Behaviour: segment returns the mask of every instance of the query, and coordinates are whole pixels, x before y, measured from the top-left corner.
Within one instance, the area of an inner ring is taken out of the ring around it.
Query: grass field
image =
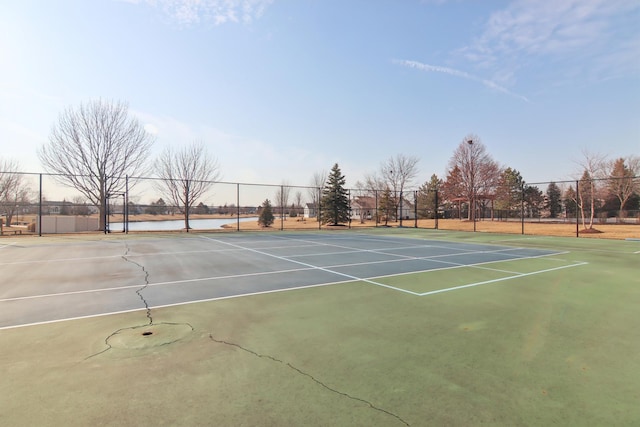
[[[640,419],[640,323],[637,312],[640,301],[640,242],[406,229],[374,229],[349,232],[557,250],[558,255],[486,266],[457,268],[381,278],[385,285],[426,295],[420,296],[359,281],[326,286],[153,309],[154,325],[148,325],[143,311],[0,330],[0,396],[0,425],[79,425],[362,426],[551,426],[639,425]],[[151,330],[157,339],[119,345],[117,337]],[[474,286],[433,294],[427,292],[470,284]]]

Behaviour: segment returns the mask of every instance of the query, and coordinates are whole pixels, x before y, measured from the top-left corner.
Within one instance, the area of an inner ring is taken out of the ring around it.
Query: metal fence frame
[[[477,231],[478,222],[487,221],[520,221],[520,234],[525,234],[525,224],[532,222],[550,222],[550,219],[539,214],[535,217],[525,211],[526,202],[524,190],[528,187],[538,187],[552,183],[562,186],[575,186],[575,193],[580,194],[581,180],[567,180],[522,184],[520,191],[520,206],[503,212],[492,207],[488,218],[486,200],[475,194],[470,201],[465,198],[448,200],[440,190],[430,190],[434,201],[433,205],[422,204],[420,190],[413,188],[391,194],[392,210],[383,199],[383,194],[389,194],[389,190],[379,190],[347,189],[349,196],[350,219],[347,225],[350,229],[354,220],[359,221],[356,225],[360,227],[377,227],[388,226],[390,222],[399,227],[439,229],[439,220],[453,218],[473,223],[473,231]],[[235,231],[241,231],[241,217],[251,212],[257,214],[261,208],[258,201],[274,193],[282,195],[291,190],[305,191],[309,194],[315,191],[315,215],[319,229],[327,228],[316,218],[322,215],[320,201],[322,188],[318,187],[292,185],[211,181],[214,188],[226,187],[225,206],[236,223]],[[122,232],[128,233],[132,214],[131,209],[150,209],[154,205],[131,202],[132,182],[145,182],[151,188],[163,182],[158,177],[127,177],[122,185],[122,190],[105,195],[104,233],[116,232],[109,227],[110,219],[116,215],[122,215]],[[59,179],[61,175],[41,173],[0,172],[0,176],[9,173],[36,178],[38,188],[32,201],[0,202],[0,210],[14,202],[16,210],[12,215],[36,214],[38,235],[42,235],[42,217],[51,214],[51,202],[44,198],[43,177]],[[289,206],[288,196],[286,202],[274,203],[274,209],[279,221],[277,229],[281,230],[297,228],[285,223],[289,217],[304,221],[306,212],[299,201]],[[554,221],[575,224],[575,236],[580,237],[580,206],[577,196],[573,206],[568,206],[563,216]],[[87,215],[99,207],[63,201],[55,213],[63,214]],[[185,207],[167,205],[165,209],[185,215]],[[196,206],[189,206],[186,215],[197,214],[203,202]],[[591,183],[611,182],[614,178],[589,179]],[[635,223],[640,224],[640,211],[628,210],[637,219]],[[601,207],[599,220],[610,215],[610,211],[603,211]],[[366,199],[368,204],[368,212],[363,215],[361,210]],[[433,220],[433,225],[425,225],[424,219]],[[619,179],[640,179],[636,176]],[[570,218],[569,211],[573,214]]]

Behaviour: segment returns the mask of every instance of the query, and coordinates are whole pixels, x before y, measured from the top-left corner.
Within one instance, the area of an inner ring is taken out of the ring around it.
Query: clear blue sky
[[[469,134],[477,134],[498,163],[519,170],[528,183],[575,177],[583,149],[614,157],[640,154],[640,3],[636,0],[481,1],[465,0],[96,0],[6,1],[0,7],[0,157],[18,160],[25,171],[42,172],[35,150],[47,142],[50,130],[64,108],[97,98],[127,101],[134,114],[157,136],[153,155],[167,145],[180,146],[200,139],[219,160],[224,181],[308,185],[313,173],[339,164],[350,186],[391,156],[402,154],[420,157],[418,184],[428,180],[433,172],[443,178],[454,149]]]

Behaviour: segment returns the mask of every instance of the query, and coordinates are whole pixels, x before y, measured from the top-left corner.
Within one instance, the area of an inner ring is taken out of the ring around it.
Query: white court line
[[[455,267],[449,267],[425,270],[414,272],[392,274],[387,276],[375,276],[378,277],[385,277],[431,271],[441,270],[451,268],[469,267],[511,274],[523,274],[516,271],[512,271],[482,267],[482,265],[496,263],[539,258],[564,254],[568,252],[556,252],[545,254],[525,257],[507,254],[508,251],[521,250],[528,250],[520,247],[512,248],[509,247],[492,250],[473,251],[466,249],[453,248],[435,245],[416,245],[392,248],[368,249],[361,249],[340,245],[327,244],[323,243],[321,245],[349,249],[351,250],[347,252],[295,255],[285,258],[288,259],[309,256],[320,256],[350,253],[366,252],[379,254],[387,256],[393,256],[400,259],[395,259],[356,263],[324,266],[330,268],[399,262],[410,260],[422,260],[451,265]],[[513,259],[488,261],[472,264],[458,263],[436,259],[455,256],[479,254],[493,254],[496,253],[503,253]],[[442,249],[451,249],[464,252],[420,257],[383,252],[387,250],[402,249],[429,248],[432,247]],[[307,240],[297,239],[291,239],[284,237],[277,236],[275,238],[307,242]],[[380,241],[380,239],[370,239]]]
[[[414,292],[369,280],[328,269],[299,261],[290,259],[254,249],[244,247],[227,242],[222,241],[203,236],[201,238],[224,244],[258,254],[293,263],[298,264],[303,266],[348,278],[357,281],[361,281],[379,286],[414,295],[420,295]]]
[[[12,246],[17,244],[17,242],[12,242],[4,245],[0,245],[0,249],[1,249]]]
[[[520,277],[532,275],[587,264],[583,263],[559,267],[535,272],[523,273],[509,277],[422,293],[418,293],[380,283],[370,280],[344,274],[324,268],[277,256],[236,245],[219,242],[235,247],[233,250],[247,250],[304,266],[304,268],[265,272],[182,280],[152,283],[147,286],[154,286],[169,285],[201,281],[235,278],[309,270],[321,270],[346,277],[348,280],[339,281],[257,292],[210,298],[188,301],[150,307],[155,309],[211,301],[221,300],[241,297],[317,287],[360,281],[418,296],[424,296],[459,289],[502,281]],[[0,327],[1,330],[54,323],[66,321],[141,311],[145,310],[145,308],[134,309],[104,313],[18,325]],[[106,291],[124,289],[139,288],[140,284],[120,287],[100,289],[95,289],[37,296],[22,297],[5,299],[0,301],[5,301],[34,298]],[[426,272],[465,267],[474,265],[459,264],[454,266],[421,271]],[[514,260],[558,255],[558,253],[530,257],[518,258]],[[401,274],[417,274],[422,272],[418,271]],[[184,253],[195,252],[215,252],[213,251],[190,251]],[[387,276],[377,276],[382,277],[396,276],[400,274],[394,274]],[[143,254],[139,256],[151,256],[155,254]],[[208,240],[217,241],[211,238],[201,237]],[[508,262],[513,260],[502,260],[497,262]],[[492,263],[497,261],[485,262]]]
[[[466,288],[499,282],[527,276],[549,272],[567,268],[570,268],[589,264],[586,262],[576,264],[552,268],[528,273],[524,273],[513,276],[496,279],[480,282],[464,285],[443,289],[432,291],[427,292],[419,294],[419,296],[424,296],[456,290]]]
[[[65,258],[52,258],[36,260],[29,260],[9,262],[0,262],[0,266],[47,263],[72,262],[108,259],[117,259],[122,258],[125,254],[116,254],[112,255],[106,255],[85,257]],[[230,249],[216,249],[204,250],[184,251],[166,252],[144,253],[130,253],[125,256],[128,258],[137,257],[135,258],[146,257],[154,257],[166,255],[174,256],[175,255],[186,255],[202,253],[230,252],[240,250],[238,249]]]
[[[205,281],[211,281],[229,279],[241,278],[275,274],[281,274],[293,272],[312,270],[314,268],[299,268],[295,269],[291,269],[265,272],[247,273],[235,275],[219,276],[200,278],[151,283],[146,286],[148,287],[161,286],[166,286]],[[144,285],[141,284],[140,284],[115,287],[92,289],[46,294],[34,295],[1,299],[0,302],[27,300],[32,299],[62,296],[66,296],[80,294],[122,290],[131,289],[137,289]]]
[[[395,255],[404,258],[399,259],[385,260],[359,263],[339,264],[324,267],[324,268],[274,255],[259,251],[252,250],[261,254],[271,256],[283,260],[292,262],[303,266],[305,268],[289,269],[266,272],[246,273],[234,275],[220,276],[159,282],[148,284],[148,287],[161,286],[167,286],[179,284],[230,279],[304,271],[315,270],[321,270],[346,277],[351,280],[362,281],[396,290],[418,295],[416,293],[380,283],[334,271],[329,269],[334,268],[358,266],[394,262],[400,262],[410,260],[429,260],[429,257],[422,258],[410,257],[402,255]],[[96,289],[91,289],[45,294],[33,295],[0,299],[0,302],[16,301],[93,293],[114,291],[140,288],[140,284],[131,285]],[[451,265],[450,267],[437,268],[389,275],[376,277],[386,277],[399,275],[419,273],[471,266],[478,266],[486,263],[473,264],[473,265],[434,260],[434,262],[438,262]],[[226,251],[243,251],[249,249],[236,245],[232,245],[234,249],[224,249],[214,250],[175,252],[180,254],[184,253]],[[97,257],[95,258],[121,258],[120,255],[115,256]],[[84,260],[90,259],[94,259],[94,257],[80,258]],[[143,256],[151,256],[154,254],[144,254]],[[505,263],[513,260],[501,260]],[[204,237],[202,237],[208,240],[216,240]],[[435,257],[448,256],[446,255],[439,255]],[[168,252],[162,254],[174,254]],[[488,263],[492,263],[496,261],[489,261]]]
[[[505,253],[505,255],[512,257],[513,260],[526,259],[530,259],[547,256],[563,254],[567,252],[555,252],[550,254],[546,254],[527,257],[523,257],[507,254],[505,252],[517,250],[528,250],[525,248],[518,247],[514,248],[508,247],[503,247],[493,250],[475,250],[427,244],[375,249],[365,249],[355,248],[348,246],[323,243],[319,245],[341,248],[350,250],[347,252],[310,254],[288,256],[287,259],[298,258],[312,256],[327,256],[343,254],[364,252],[373,253],[399,258],[401,259],[384,260],[372,262],[356,263],[351,265],[365,265],[377,263],[394,262],[409,260],[430,260],[447,264],[463,266],[472,266],[497,262],[506,262],[510,260],[491,261],[474,264],[457,263],[437,260],[436,258],[445,258],[455,256],[479,254]],[[387,252],[391,250],[417,249],[420,248],[434,248],[458,251],[458,253],[450,253],[428,256],[419,256],[405,255]],[[281,239],[305,242],[314,242],[296,238],[292,239],[286,237],[276,236],[276,238]],[[369,239],[377,241],[388,242],[380,239]],[[266,250],[271,248],[262,248]],[[331,268],[336,266],[327,266]]]
[[[431,257],[416,257],[404,256],[408,259],[380,261],[374,263],[394,262],[403,261],[410,259],[423,260],[450,265],[450,267],[403,273],[399,273],[382,276],[376,276],[374,279],[404,275],[424,273],[435,271],[468,267],[503,273],[512,274],[512,276],[475,283],[423,293],[416,293],[403,289],[382,284],[378,282],[371,280],[360,279],[372,284],[379,285],[406,292],[419,296],[424,296],[470,287],[493,283],[552,271],[589,264],[584,262],[542,270],[527,273],[523,273],[491,268],[481,266],[487,264],[491,264],[499,262],[507,262],[548,257],[560,255],[568,253],[568,251],[556,252],[532,256],[522,257],[515,255],[504,254],[513,258],[509,260],[488,261],[474,264],[457,263],[432,258],[438,258],[452,256],[479,254],[496,253],[518,250],[528,250],[520,247],[512,248],[508,247],[494,250],[470,251],[455,254],[444,254]],[[406,248],[409,249],[415,247],[433,247],[462,250],[456,248],[442,247],[434,245],[424,245],[420,246],[413,246]],[[401,256],[396,254],[389,254],[375,250],[362,250],[365,252],[380,253],[378,254]],[[349,249],[349,247],[334,245],[327,246],[335,246]],[[341,266],[328,266],[328,268],[335,268]],[[371,263],[353,264],[356,265],[365,265]],[[286,239],[286,237],[280,237],[279,238]]]
[[[510,274],[514,275],[499,280],[505,280],[566,268],[583,264],[574,264],[567,266],[534,272],[526,273],[514,272],[486,267],[480,265],[491,264],[498,262],[506,262],[540,258],[559,255],[569,253],[567,252],[554,252],[546,254],[524,257],[507,254],[505,252],[517,250],[527,250],[526,248],[516,247],[517,248],[504,247],[494,250],[472,251],[442,246],[428,245],[406,247],[407,249],[425,247],[437,247],[443,249],[453,249],[466,252],[450,254],[443,254],[430,257],[414,257],[405,255],[391,254],[377,250],[361,250],[359,251],[382,254],[388,256],[405,257],[402,259],[384,260],[380,261],[327,266],[323,268],[304,263],[285,257],[270,254],[265,252],[247,248],[244,249],[283,260],[298,263],[325,271],[345,276],[379,286],[385,287],[418,296],[428,295],[430,293],[422,294],[388,285],[368,279],[360,278],[331,270],[328,268],[334,268],[348,266],[376,264],[390,262],[397,262],[409,260],[423,260],[450,265],[450,267],[403,273],[398,273],[382,276],[377,276],[373,278],[389,277],[449,269],[469,267]],[[509,260],[487,261],[481,263],[471,264],[458,263],[440,260],[434,258],[465,255],[480,254],[490,254],[493,253],[503,253],[513,258]],[[340,245],[321,243],[321,245],[357,250],[356,248]],[[292,239],[286,237],[276,236],[278,239],[309,242],[311,241],[296,238]],[[464,287],[477,286],[478,284],[462,285]],[[231,245],[240,248],[244,247],[237,245]],[[432,293],[444,292],[440,290]],[[458,289],[459,287],[449,289],[449,290]],[[482,285],[491,282],[483,282]],[[214,239],[210,239],[218,242],[223,243]]]
[[[167,304],[149,307],[149,308],[156,309],[171,307],[207,302],[230,299],[250,296],[259,295],[311,288],[327,286],[352,282],[350,279],[345,281],[341,281],[318,284],[264,291],[210,298],[194,300],[183,302]],[[109,312],[90,315],[81,316],[45,321],[16,325],[0,327],[0,331],[30,326],[34,326],[58,323],[67,321],[87,319],[99,317],[136,312],[148,310],[146,307],[133,309]]]

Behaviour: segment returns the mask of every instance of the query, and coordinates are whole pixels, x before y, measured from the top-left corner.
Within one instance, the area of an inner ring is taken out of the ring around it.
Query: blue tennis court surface
[[[359,281],[418,296],[423,296],[582,265],[557,258],[561,253],[548,250],[362,234],[321,232],[317,233],[260,233],[180,235],[147,237],[127,236],[105,240],[5,246],[1,264],[4,279],[0,285],[0,328],[121,312],[263,293]],[[455,269],[474,269],[465,275],[475,279],[464,283],[452,281],[441,273]],[[438,282],[429,279],[435,272],[439,272]]]

